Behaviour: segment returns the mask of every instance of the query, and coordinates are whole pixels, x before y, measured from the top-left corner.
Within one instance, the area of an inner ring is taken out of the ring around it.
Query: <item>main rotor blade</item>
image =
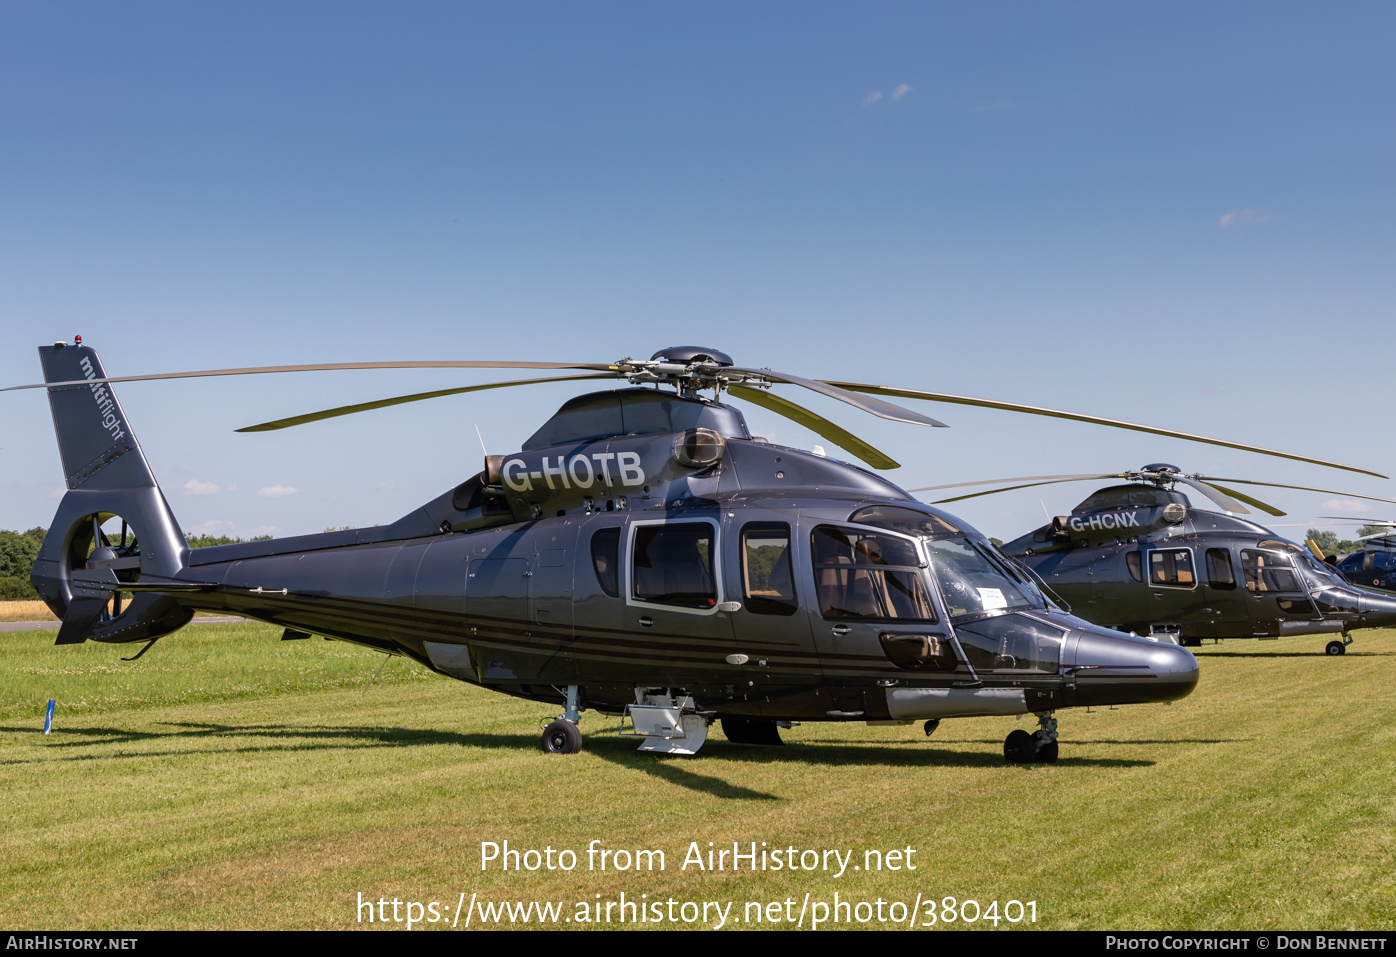
[[[1385,478],[1389,476],[1363,468],[1207,437],[1123,421],[1020,404],[931,392],[865,384],[828,381],[827,384],[846,390],[905,398],[914,398],[1060,418],[1176,438],[1315,464]]]
[[[1249,496],[1236,490],[1219,485],[1214,482],[1207,481],[1203,483],[1213,488],[1219,489],[1228,495],[1248,504],[1252,505],[1274,516],[1284,516],[1286,513],[1255,498]]]
[[[804,378],[786,373],[774,372],[768,369],[747,369],[731,367],[723,367],[722,371],[742,373],[761,377],[771,381],[796,385],[849,404],[861,410],[886,419],[932,427],[948,427],[943,423],[924,415],[878,399],[867,399],[852,393],[839,385]]]
[[[1375,526],[1389,526],[1396,527],[1396,522],[1380,520],[1376,520],[1368,518],[1359,518],[1335,516],[1317,516],[1321,519],[1333,520],[1345,523],[1351,523]]]
[[[311,364],[238,368],[139,375],[52,382],[9,387],[0,390],[7,391],[80,385],[204,377],[266,374],[292,372],[385,369],[415,369],[448,368],[583,370],[619,373],[619,367],[613,364],[557,363],[544,362],[439,360],[435,361],[405,361]]]
[[[972,493],[936,501],[930,504],[942,504],[960,501],[978,497],[1026,488],[1058,483],[1082,480],[1075,477],[1067,478],[1036,482]]]
[[[1396,500],[1392,500],[1349,492],[1310,487],[1288,485],[1279,483],[1274,483],[1228,478],[1221,478],[1198,475],[1196,479],[1206,482],[1223,482],[1256,485],[1275,487],[1331,494],[1354,498],[1358,498],[1387,503],[1396,504]]]
[[[258,432],[278,430],[315,421],[438,397],[506,387],[541,383],[614,378],[606,373],[508,381],[419,393],[345,406],[276,420],[238,429],[237,432]]]
[[[907,491],[914,492],[1013,482],[1054,482],[1096,480],[1100,480],[1112,478],[1128,478],[1126,474],[1081,474],[1077,475],[1054,475],[1019,477],[967,482],[909,489]]]
[[[1241,504],[1242,500],[1272,514],[1284,514],[1273,510],[1269,507],[1232,490],[1210,485],[1185,476],[1176,476],[1174,480],[1199,492],[1226,511],[1249,515],[1250,510]]]
[[[900,464],[882,452],[828,420],[807,409],[764,390],[742,386],[732,386],[727,389],[731,395],[760,406],[798,423],[853,454],[874,468],[882,470],[899,468]]]

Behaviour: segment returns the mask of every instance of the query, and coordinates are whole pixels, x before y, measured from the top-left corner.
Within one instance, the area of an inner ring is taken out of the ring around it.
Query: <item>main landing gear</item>
[[[1345,654],[1346,650],[1346,646],[1351,644],[1353,640],[1347,632],[1344,632],[1341,641],[1337,640],[1330,641],[1325,648],[1326,655],[1331,656],[1340,656]]]
[[[544,728],[541,741],[541,748],[547,754],[570,754],[580,752],[583,745],[582,734],[577,726],[580,716],[580,709],[578,705],[578,685],[569,685],[567,689],[566,711]]]
[[[1057,722],[1050,711],[1036,713],[1040,729],[1032,733],[1017,728],[1007,736],[1004,742],[1004,758],[1007,763],[1054,763],[1058,758]]]

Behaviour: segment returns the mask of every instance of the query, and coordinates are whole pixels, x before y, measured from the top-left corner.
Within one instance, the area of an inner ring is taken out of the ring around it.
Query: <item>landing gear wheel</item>
[[[557,719],[547,725],[542,734],[541,745],[543,752],[551,754],[570,754],[580,752],[582,748],[582,736],[580,731],[574,723],[563,719]]]
[[[1004,758],[1007,763],[1030,763],[1034,760],[1036,753],[1036,743],[1031,734],[1021,729],[1016,729],[1007,736],[1004,742]]]
[[[1335,640],[1328,643],[1325,649],[1325,653],[1329,656],[1340,656],[1345,654],[1346,650],[1346,645],[1341,641]]]
[[[1040,763],[1053,763],[1057,760],[1059,751],[1057,740],[1053,739],[1038,747],[1039,743],[1044,740],[1043,732],[1037,732],[1032,735],[1035,751],[1034,761]]]
[[[1198,637],[1185,637],[1181,639],[1181,645],[1185,647],[1200,647],[1202,644],[1202,639]]]
[[[930,719],[925,722],[923,728],[926,736],[931,736],[937,729],[940,723],[940,719]]]

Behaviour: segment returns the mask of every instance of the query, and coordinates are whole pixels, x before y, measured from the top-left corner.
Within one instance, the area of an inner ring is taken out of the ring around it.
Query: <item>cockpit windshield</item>
[[[1317,561],[1310,553],[1301,551],[1295,554],[1296,563],[1302,576],[1311,587],[1346,586],[1347,582],[1340,578],[1327,566]]]
[[[934,573],[952,619],[1002,610],[1026,608],[1043,608],[1045,604],[1035,590],[1017,581],[966,539],[943,539],[924,543]]]

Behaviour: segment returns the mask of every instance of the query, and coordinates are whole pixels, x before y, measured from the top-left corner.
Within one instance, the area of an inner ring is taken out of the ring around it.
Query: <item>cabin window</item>
[[[1299,583],[1289,558],[1281,554],[1263,551],[1242,549],[1241,558],[1247,590],[1254,593],[1285,592],[1299,592],[1303,590]]]
[[[1129,573],[1132,579],[1136,582],[1143,582],[1142,569],[1142,561],[1140,553],[1135,550],[1126,554],[1126,562]]]
[[[1206,559],[1209,583],[1213,588],[1228,589],[1234,589],[1236,584],[1235,578],[1229,551],[1223,548],[1211,548],[1206,551]]]
[[[639,601],[703,609],[713,608],[717,602],[716,578],[714,574],[715,532],[713,525],[703,522],[638,525],[635,530],[632,564],[632,597]]]
[[[793,581],[790,525],[783,523],[748,523],[741,530],[742,575],[746,610],[755,614],[794,615],[798,609]]]
[[[935,621],[936,613],[920,574],[920,562],[914,546],[910,541],[886,534],[825,525],[814,528],[811,537],[813,562],[821,614],[826,618],[894,619],[912,621]]]
[[[619,551],[620,527],[602,528],[594,533],[591,539],[591,554],[594,568],[598,583],[606,595],[615,598],[619,598]]]
[[[1155,585],[1190,588],[1194,587],[1196,582],[1191,551],[1185,548],[1181,549],[1154,550],[1149,553],[1149,580],[1151,585]]]

